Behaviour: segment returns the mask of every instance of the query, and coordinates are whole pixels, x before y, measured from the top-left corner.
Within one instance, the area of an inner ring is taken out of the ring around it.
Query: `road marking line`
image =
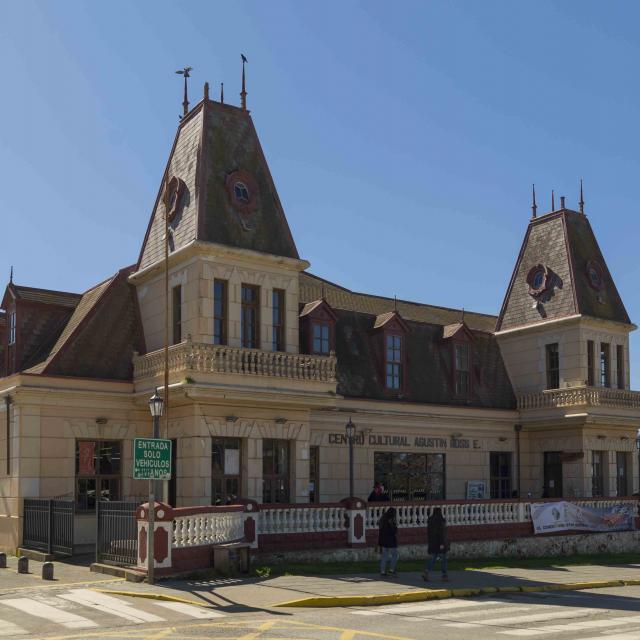
[[[478,600],[459,600],[450,599],[438,601],[430,601],[418,604],[400,604],[376,608],[376,610],[370,612],[366,610],[355,610],[351,612],[360,615],[366,615],[392,613],[403,614],[409,612],[443,611],[464,608],[483,606],[488,606],[496,604],[504,604],[504,601],[486,600],[482,601]]]
[[[166,620],[154,614],[135,609],[131,605],[116,598],[102,593],[98,593],[88,589],[77,589],[65,594],[60,594],[59,597],[66,600],[126,619],[137,624],[141,624],[145,622],[165,622]]]
[[[3,620],[0,620],[0,637],[20,635],[28,634],[28,631],[11,622]]]
[[[603,628],[635,623],[640,623],[640,615],[623,617],[568,623],[564,625],[554,625],[528,630],[515,630],[498,632],[506,635],[527,636],[541,635],[552,633],[566,632],[596,628]],[[518,633],[526,631],[528,633]]]
[[[595,613],[602,612],[602,610],[596,609],[580,609],[576,610],[562,611],[501,618],[495,621],[495,626],[511,625],[538,622],[544,622],[551,619],[572,618],[583,617]],[[487,624],[488,620],[485,620],[476,622],[450,623],[443,626],[457,628],[471,628]]]
[[[38,601],[34,599],[26,598],[17,598],[0,600],[0,604],[12,607],[33,616],[43,618],[62,625],[71,629],[79,629],[97,627],[98,624],[86,618]]]
[[[180,602],[160,601],[154,601],[154,605],[160,606],[197,619],[211,619],[221,617],[225,617],[223,613],[202,607],[199,607]]]

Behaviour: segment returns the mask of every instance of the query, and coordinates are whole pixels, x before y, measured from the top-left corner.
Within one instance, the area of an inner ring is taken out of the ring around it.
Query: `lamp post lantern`
[[[155,484],[157,481],[149,479],[149,498],[148,503],[149,509],[147,531],[147,558],[148,584],[154,584],[154,545],[155,511]],[[153,422],[153,439],[159,438],[159,422],[164,410],[164,400],[158,393],[156,388],[154,395],[149,400],[149,406]]]
[[[350,417],[345,427],[349,448],[349,496],[350,498],[354,496],[354,454],[353,447],[354,447],[356,428],[355,426]]]

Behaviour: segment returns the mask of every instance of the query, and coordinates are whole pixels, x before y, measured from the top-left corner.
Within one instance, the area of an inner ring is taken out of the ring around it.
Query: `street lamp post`
[[[157,481],[149,479],[149,496],[148,505],[149,507],[147,533],[147,554],[148,584],[154,584],[154,534],[155,512],[155,484]],[[153,439],[159,438],[159,421],[163,413],[164,405],[163,397],[159,396],[156,389],[155,393],[149,400],[149,406],[153,421]]]
[[[345,427],[349,448],[349,498],[354,497],[354,453],[353,449],[354,445],[356,428],[350,417]]]

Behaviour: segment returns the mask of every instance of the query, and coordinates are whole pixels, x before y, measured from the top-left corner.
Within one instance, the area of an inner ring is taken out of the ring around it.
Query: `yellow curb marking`
[[[262,632],[272,628],[276,625],[276,621],[267,621],[259,626],[257,631],[249,633],[241,637],[237,640],[255,640],[261,636]]]
[[[201,601],[193,600],[167,594],[130,591],[107,589],[93,588],[92,590],[97,592],[128,597],[134,597],[146,599],[150,599],[160,601],[177,602],[202,607],[207,607],[218,608],[210,602],[204,603]]]
[[[582,590],[640,585],[640,579],[635,580],[617,580],[567,583],[553,583],[536,585],[508,586],[445,590],[423,590],[391,594],[358,596],[317,596],[271,605],[275,607],[304,607],[308,608],[366,606],[407,602],[412,602],[455,597],[465,597],[490,593],[525,593],[545,591],[557,591]]]

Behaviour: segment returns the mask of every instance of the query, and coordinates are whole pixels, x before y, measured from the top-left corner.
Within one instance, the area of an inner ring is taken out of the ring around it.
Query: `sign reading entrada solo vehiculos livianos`
[[[172,444],[171,440],[165,439],[141,438],[135,438],[133,443],[134,453],[133,478],[143,480],[167,480],[171,479]]]

